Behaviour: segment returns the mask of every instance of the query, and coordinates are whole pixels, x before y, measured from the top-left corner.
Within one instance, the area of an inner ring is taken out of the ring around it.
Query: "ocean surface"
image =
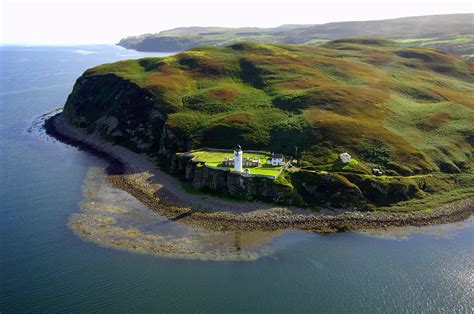
[[[321,312],[347,312],[358,313],[449,312],[472,313],[474,296],[474,220],[441,226],[399,229],[368,234],[352,232],[324,235],[292,231],[281,231],[265,245],[271,249],[254,260],[230,261],[195,260],[136,253],[104,246],[76,235],[68,225],[71,219],[84,211],[85,191],[103,183],[87,184],[100,175],[104,162],[84,152],[53,140],[30,128],[37,117],[63,105],[76,79],[87,68],[103,63],[158,54],[139,53],[112,46],[83,46],[79,47],[0,47],[0,313],[21,312],[196,312],[217,313],[240,312],[277,313]],[[115,193],[107,186],[107,193]]]

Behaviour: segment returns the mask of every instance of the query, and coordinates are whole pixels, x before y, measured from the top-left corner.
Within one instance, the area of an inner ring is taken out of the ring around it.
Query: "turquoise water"
[[[77,237],[67,226],[70,216],[81,211],[79,204],[83,199],[81,188],[91,167],[105,167],[103,162],[76,149],[27,131],[35,117],[63,104],[76,78],[87,68],[97,64],[146,55],[111,46],[88,47],[1,47],[0,53],[0,312],[46,311],[51,312],[121,311],[206,312],[390,312],[469,312],[473,309],[474,225],[472,221],[431,228],[420,228],[376,236],[357,233],[325,235],[288,231],[273,240],[272,246],[276,248],[272,254],[250,262],[221,262],[172,259],[105,248]]]

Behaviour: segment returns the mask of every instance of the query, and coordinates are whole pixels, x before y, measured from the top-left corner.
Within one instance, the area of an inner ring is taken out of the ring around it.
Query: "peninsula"
[[[238,43],[225,47],[198,47],[165,58],[147,58],[102,65],[88,70],[78,79],[62,113],[48,121],[47,126],[51,133],[105,154],[126,167],[122,173],[109,176],[111,181],[166,216],[224,227],[261,228],[290,227],[321,230],[343,230],[349,228],[395,225],[419,225],[463,219],[473,212],[474,178],[472,153],[474,142],[474,64],[447,53],[427,48],[409,48],[392,41],[368,38],[351,38],[328,42],[318,47]]]

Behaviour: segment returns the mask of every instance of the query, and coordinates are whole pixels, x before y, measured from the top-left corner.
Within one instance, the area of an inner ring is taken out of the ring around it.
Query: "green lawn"
[[[254,168],[248,168],[250,170],[250,174],[254,174],[272,176],[276,176],[280,172],[283,167],[279,166],[279,167],[270,166],[272,165],[263,164],[262,166]],[[246,169],[248,169],[247,168],[243,168]]]
[[[201,151],[191,153],[195,156],[195,160],[203,162],[210,166],[222,168],[229,168],[221,164],[225,157],[232,158],[234,153],[227,152]],[[266,160],[270,155],[265,154],[249,153],[244,152],[243,155],[244,158],[250,157],[253,158],[260,158],[262,164],[260,167],[256,167],[244,168],[250,170],[250,174],[254,174],[272,176],[276,176],[280,171],[283,167],[276,167],[266,164]]]
[[[219,164],[227,157],[228,158],[232,158],[234,153],[230,152],[225,152],[205,151],[197,151],[191,153],[196,157],[194,158],[198,161],[206,162],[208,164],[216,163]],[[243,155],[244,158],[250,157],[253,158],[260,158],[262,162],[266,161],[266,159],[271,156],[269,155],[264,154],[248,153],[244,152]]]

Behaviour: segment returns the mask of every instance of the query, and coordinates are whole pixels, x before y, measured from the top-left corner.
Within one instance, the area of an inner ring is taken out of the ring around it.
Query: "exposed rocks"
[[[296,204],[298,199],[295,196],[291,187],[279,184],[270,178],[261,177],[245,176],[226,170],[213,169],[202,164],[189,159],[189,157],[174,157],[171,163],[171,171],[175,174],[179,175],[185,180],[191,183],[198,190],[211,192],[225,196],[230,196],[237,199],[254,200],[263,200],[288,205],[292,205]]]

